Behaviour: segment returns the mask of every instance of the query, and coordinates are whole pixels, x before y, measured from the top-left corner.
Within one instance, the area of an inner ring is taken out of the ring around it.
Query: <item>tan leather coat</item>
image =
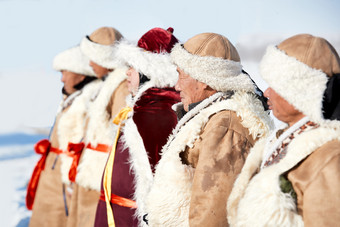
[[[338,123],[329,123],[298,135],[288,144],[286,156],[277,163],[264,168],[260,169],[264,153],[266,149],[266,139],[257,142],[251,151],[241,172],[235,183],[227,203],[228,216],[228,220],[231,226],[337,226],[340,221],[340,137],[340,131]],[[285,190],[281,187],[282,181],[281,176],[287,176],[297,196],[297,201],[290,191]]]
[[[153,184],[146,200],[149,224],[151,226],[228,226],[226,211],[226,203],[232,188],[233,183],[241,170],[250,149],[258,138],[267,134],[271,124],[270,118],[254,95],[242,92],[236,92],[231,98],[225,98],[224,94],[218,93],[204,100],[182,117],[176,127],[162,151],[162,157],[156,169]]]
[[[303,217],[304,225],[307,226],[338,226],[340,222],[340,140],[332,140],[317,149],[301,163],[288,173],[288,179],[290,180],[297,195],[297,205],[298,213]]]
[[[45,169],[41,173],[39,182],[33,207],[29,227],[39,227],[47,225],[51,227],[59,227],[66,226],[67,217],[65,212],[63,196],[63,184],[61,180],[61,173],[60,169],[61,161],[56,153],[50,152],[47,157],[45,165]],[[53,130],[51,134],[50,142],[52,147],[58,148],[59,146],[56,133],[58,129],[58,120],[62,113],[57,116]],[[68,203],[70,198],[67,198]]]
[[[234,111],[226,110],[218,113],[212,116],[202,131],[200,137],[194,144],[193,148],[187,149],[182,155],[183,162],[195,168],[195,173],[192,184],[191,201],[189,215],[189,222],[190,226],[228,226],[226,215],[226,202],[232,188],[233,183],[240,172],[250,149],[253,145],[255,141],[251,136],[248,129],[241,125],[241,120]]]

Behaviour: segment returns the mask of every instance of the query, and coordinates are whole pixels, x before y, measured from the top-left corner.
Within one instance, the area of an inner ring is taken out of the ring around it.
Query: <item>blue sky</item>
[[[175,30],[175,34],[180,40],[184,41],[194,35],[203,32],[213,32],[220,33],[228,37],[233,43],[237,43],[241,37],[256,33],[281,34],[310,33],[317,35],[332,33],[340,34],[340,1],[332,0],[220,0],[196,1],[174,0],[170,1],[154,0],[64,0],[0,0],[0,25],[2,35],[0,45],[1,54],[0,70],[11,69],[21,67],[32,69],[39,66],[50,70],[53,57],[60,51],[77,44],[84,35],[89,34],[98,27],[106,25],[116,27],[129,39],[137,39],[150,28],[158,26],[166,28],[171,25]]]

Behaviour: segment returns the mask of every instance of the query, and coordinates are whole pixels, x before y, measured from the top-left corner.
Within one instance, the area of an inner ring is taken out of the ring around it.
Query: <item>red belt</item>
[[[112,146],[109,146],[105,144],[99,144],[101,143],[97,144],[97,146],[95,147],[90,144],[92,143],[88,143],[86,146],[86,148],[101,152],[110,152],[110,151],[112,148]]]
[[[135,201],[119,196],[112,193],[111,194],[111,199],[110,201],[112,204],[116,204],[120,206],[131,208],[137,208],[137,205]],[[105,201],[105,196],[103,191],[101,191],[100,200]]]
[[[48,139],[44,139],[39,141],[34,145],[34,149],[37,154],[41,154],[42,155],[40,159],[37,163],[34,169],[31,177],[28,184],[27,188],[26,201],[26,205],[27,209],[32,210],[33,205],[37,188],[41,172],[44,170],[45,166],[46,159],[49,152],[53,152],[59,154],[63,152],[63,151],[57,148],[53,147],[51,147],[51,144]]]
[[[49,151],[57,154],[60,154],[64,152],[63,150],[53,147],[52,148],[51,146]]]
[[[69,172],[69,179],[71,182],[75,182],[76,177],[77,173],[77,168],[79,163],[80,157],[84,148],[85,144],[83,142],[79,143],[70,143],[69,141],[66,155],[67,155],[73,159]]]
[[[81,143],[69,143],[68,146],[66,154],[70,157],[74,158],[69,171],[69,179],[71,182],[75,182],[76,177],[77,173],[77,169],[80,159],[82,152],[85,146],[85,145],[82,141]],[[111,150],[111,146],[109,146],[105,144],[99,144],[95,147],[90,144],[92,143],[90,143],[86,145],[86,149],[87,148],[97,151],[102,152],[108,152]]]

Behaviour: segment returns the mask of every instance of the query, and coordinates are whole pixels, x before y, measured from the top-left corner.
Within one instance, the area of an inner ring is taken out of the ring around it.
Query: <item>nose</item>
[[[265,97],[269,98],[271,90],[270,86],[269,88],[266,89],[264,93],[264,95]]]
[[[181,89],[179,84],[179,80],[178,80],[175,86],[175,90],[179,92],[181,91]]]
[[[132,73],[132,68],[129,68],[126,73],[127,76],[130,77]]]
[[[94,62],[90,61],[89,63],[90,67],[92,67],[93,69],[94,65]]]
[[[65,77],[64,73],[62,71],[61,82],[65,83],[66,78]]]

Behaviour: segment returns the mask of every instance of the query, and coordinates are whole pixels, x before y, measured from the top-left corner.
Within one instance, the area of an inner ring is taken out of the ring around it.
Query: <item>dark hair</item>
[[[323,100],[323,115],[325,119],[336,120],[340,120],[340,74],[334,74],[333,76],[329,78],[326,89],[324,93]]]
[[[94,80],[98,79],[97,77],[89,76],[85,76],[84,80],[77,84],[73,86],[76,90],[80,90],[86,85]]]
[[[140,86],[146,82],[151,80],[142,73],[139,73],[139,86]]]

